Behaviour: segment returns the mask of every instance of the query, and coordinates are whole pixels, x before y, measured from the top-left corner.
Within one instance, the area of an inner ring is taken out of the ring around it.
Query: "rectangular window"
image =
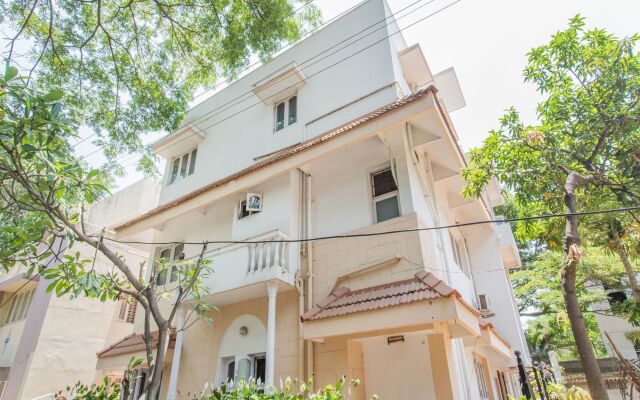
[[[174,183],[178,178],[178,174],[180,161],[179,159],[175,159],[173,163],[171,179],[170,183]]]
[[[275,130],[277,131],[283,129],[285,126],[285,119],[284,121],[285,113],[285,103],[283,102],[279,103],[276,107],[276,119]]]
[[[189,170],[188,174],[190,175],[193,174],[195,168],[195,164],[197,153],[197,149],[194,149],[191,153],[191,155],[189,163]]]
[[[239,355],[222,358],[223,371],[225,371],[224,382],[233,386],[234,382],[243,381],[247,382],[253,380],[259,384],[264,384],[266,368],[266,358],[263,352],[262,354],[248,355]]]
[[[391,168],[386,168],[371,174],[371,179],[373,202],[375,217],[375,221],[379,223],[399,216],[400,214],[397,184],[393,175]]]
[[[193,174],[195,170],[195,166],[197,154],[197,148],[189,152],[177,157],[173,160],[169,185],[177,181],[185,178]]]
[[[120,301],[120,308],[118,318],[120,320],[128,323],[132,323],[135,321],[135,317],[137,306],[137,301],[129,296],[123,296]]]
[[[179,244],[173,247],[164,249],[160,252],[160,257],[163,261],[164,267],[158,274],[157,281],[157,285],[163,285],[168,282],[176,282],[179,277],[179,271],[180,265],[178,265],[181,261],[185,259],[184,244]],[[167,263],[170,259],[171,263]]]
[[[14,293],[9,310],[9,311],[5,320],[5,324],[6,324],[22,320],[26,318],[33,298],[34,293],[33,289],[20,293]]]
[[[261,212],[259,211],[251,211],[247,210],[247,205],[246,200],[242,200],[239,205],[238,214],[238,219],[242,219],[246,217]]]
[[[283,129],[287,126],[291,125],[297,122],[297,95],[295,95],[283,101],[276,104],[275,109],[275,118],[274,131],[278,131]]]
[[[296,122],[297,120],[297,96],[292,96],[288,101],[288,124],[290,125]]]
[[[489,394],[485,372],[485,370],[481,360],[474,356],[474,367],[477,380],[480,398],[484,400],[489,400]]]

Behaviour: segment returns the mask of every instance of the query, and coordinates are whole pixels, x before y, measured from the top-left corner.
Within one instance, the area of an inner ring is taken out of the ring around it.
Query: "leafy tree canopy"
[[[0,22],[14,31],[5,52],[7,61],[19,66],[44,87],[62,89],[66,94],[66,107],[76,111],[69,116],[90,127],[99,134],[95,144],[105,147],[105,153],[111,160],[121,152],[141,151],[141,134],[151,131],[176,129],[196,89],[210,87],[221,77],[229,77],[248,64],[251,54],[266,59],[284,43],[294,40],[319,23],[319,10],[313,4],[303,4],[302,0],[251,0],[241,1],[219,0],[90,0],[84,1],[62,0],[1,0],[0,5]],[[30,49],[20,55],[20,43],[26,44]],[[147,160],[139,165],[151,166]]]

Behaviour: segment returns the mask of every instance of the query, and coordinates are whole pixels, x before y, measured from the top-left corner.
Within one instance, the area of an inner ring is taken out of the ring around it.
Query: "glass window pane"
[[[235,361],[231,361],[227,366],[227,382],[232,381],[235,379]]]
[[[394,218],[399,216],[399,208],[397,195],[392,197],[375,202],[376,212],[376,221],[381,222],[389,219]]]
[[[239,360],[238,364],[237,377],[238,381],[242,380],[246,382],[247,381],[251,378],[251,370],[252,364],[250,360],[246,358],[243,358]]]
[[[391,192],[396,191],[397,187],[396,183],[394,179],[390,168],[372,174],[373,186],[373,193],[375,197]]]
[[[189,154],[183,155],[180,169],[180,177],[182,178],[186,177]]]
[[[166,282],[167,273],[167,269],[165,268],[158,273],[157,281],[157,285],[164,285]]]
[[[295,123],[297,120],[297,96],[294,96],[289,99],[288,103],[289,107],[288,114],[288,123],[289,125]]]
[[[178,174],[180,159],[175,159],[173,163],[172,172],[170,183],[174,183],[177,179],[178,178]]]
[[[14,296],[12,299],[9,311],[6,318],[5,323],[7,323],[11,322],[11,317],[13,313],[18,299],[17,296],[14,295]]]
[[[280,130],[284,128],[285,107],[285,103],[284,102],[279,104],[276,107],[276,124],[275,129],[276,131]]]
[[[195,164],[197,153],[197,149],[195,149],[191,152],[191,156],[189,165],[189,169],[188,173],[189,175],[193,174],[195,168]]]

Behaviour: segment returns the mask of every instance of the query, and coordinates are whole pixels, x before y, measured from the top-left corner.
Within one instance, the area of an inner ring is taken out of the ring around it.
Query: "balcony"
[[[212,265],[213,273],[203,280],[203,284],[210,292],[210,300],[219,305],[259,297],[266,296],[266,291],[264,283],[275,280],[284,284],[279,285],[280,291],[295,288],[295,275],[299,266],[299,252],[297,244],[280,242],[291,238],[280,230],[274,230],[245,240],[251,242],[265,241],[266,243],[233,244],[216,249],[211,254]]]

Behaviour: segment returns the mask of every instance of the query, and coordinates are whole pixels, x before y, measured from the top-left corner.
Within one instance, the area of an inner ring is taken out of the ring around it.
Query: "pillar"
[[[270,387],[274,387],[275,354],[275,343],[276,321],[276,298],[278,287],[277,282],[273,281],[267,284],[268,300],[267,336],[266,360],[265,383],[266,390],[269,390]]]
[[[175,345],[173,353],[172,365],[171,369],[168,392],[167,393],[167,400],[176,400],[177,392],[177,386],[179,373],[181,354],[181,350],[183,341],[185,320],[185,313],[184,308],[181,307],[178,311],[176,318],[176,326],[177,328]]]

